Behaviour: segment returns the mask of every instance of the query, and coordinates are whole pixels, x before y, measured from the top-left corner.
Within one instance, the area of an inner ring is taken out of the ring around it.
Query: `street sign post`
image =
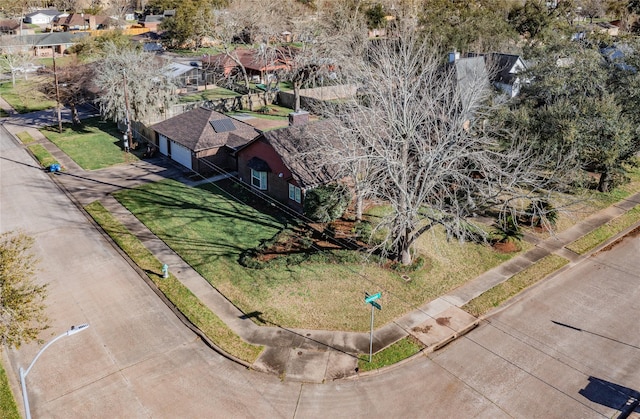
[[[372,295],[365,293],[365,303],[370,304],[371,306],[371,318],[370,337],[370,341],[369,362],[373,361],[372,360],[372,342],[373,338],[374,316],[374,308],[380,310],[381,310],[381,305],[375,301],[381,298],[381,293],[379,292]]]

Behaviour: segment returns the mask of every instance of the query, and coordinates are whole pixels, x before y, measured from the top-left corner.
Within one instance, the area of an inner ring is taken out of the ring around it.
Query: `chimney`
[[[304,125],[309,122],[309,113],[306,111],[300,110],[300,111],[289,113],[288,117],[289,121],[289,126],[299,126]]]
[[[460,57],[460,53],[453,49],[453,51],[449,53],[449,63],[453,63],[457,61]]]

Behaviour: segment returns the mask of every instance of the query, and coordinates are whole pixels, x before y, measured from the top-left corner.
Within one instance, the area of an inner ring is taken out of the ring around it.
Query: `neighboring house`
[[[275,60],[269,61],[260,56],[256,50],[238,49],[231,53],[236,56],[246,71],[249,79],[257,83],[267,83],[269,75],[290,68],[289,58],[291,51],[282,50],[278,52],[278,56]],[[240,71],[240,67],[237,62],[225,53],[215,55],[202,57],[202,68],[208,72],[213,72],[228,77]]]
[[[199,84],[200,77],[200,71],[198,67],[196,67],[175,62],[172,62],[167,67],[167,71],[166,76],[173,80],[178,87],[183,88],[189,86],[195,86]]]
[[[66,16],[59,16],[55,18],[53,23],[54,30],[71,31],[98,30],[101,29],[105,29],[110,25],[111,19],[107,16],[100,16],[81,13],[74,13]]]
[[[288,127],[265,132],[255,139],[241,148],[237,153],[238,173],[239,179],[301,214],[303,210],[304,197],[307,190],[338,180],[337,172],[333,166],[325,160],[321,162],[317,155],[312,152],[318,150],[321,141],[331,141],[322,139],[336,138],[326,134],[332,130],[331,122],[325,121],[295,123],[296,119],[309,119],[305,111],[289,115],[293,125]]]
[[[259,131],[245,123],[208,109],[200,107],[153,125],[149,127],[157,133],[156,145],[161,153],[187,168],[204,175],[208,175],[216,172],[216,168],[235,171],[237,167],[235,153],[238,149],[248,143],[259,135]]]
[[[15,20],[9,19],[0,20],[0,34],[5,35],[19,35],[34,34],[34,30],[30,28],[23,23]]]
[[[145,15],[142,19],[137,22],[144,28],[148,28],[152,31],[157,31],[160,24],[161,24],[165,17],[164,15]]]
[[[56,16],[60,15],[61,12],[55,9],[41,9],[43,10],[38,10],[28,14],[24,18],[24,22],[27,23],[41,25],[51,24]]]
[[[42,56],[49,57],[53,55],[53,50],[58,55],[63,54],[67,48],[75,44],[88,35],[87,33],[52,32],[52,33],[17,36],[14,39],[14,43],[11,48],[15,50],[28,51],[33,51],[35,56]]]
[[[523,81],[520,74],[526,70],[527,66],[524,60],[518,55],[495,53],[487,54],[468,54],[471,56],[484,56],[488,70],[489,78],[493,86],[505,93],[508,96],[512,98],[518,95]]]
[[[478,104],[478,99],[485,95],[490,86],[485,60],[484,56],[474,56],[461,58],[459,52],[453,51],[449,56],[449,61],[448,65],[453,67],[456,80],[457,95],[466,113],[467,122],[465,122],[465,129],[467,128],[472,118],[475,111],[474,106]]]

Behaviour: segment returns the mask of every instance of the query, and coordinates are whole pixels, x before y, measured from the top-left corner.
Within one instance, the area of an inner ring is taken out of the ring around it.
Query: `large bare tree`
[[[471,236],[482,236],[482,230],[473,226],[469,220],[473,214],[490,211],[506,217],[536,199],[546,199],[561,182],[565,162],[563,158],[531,149],[525,139],[486,123],[488,96],[486,72],[478,67],[480,56],[464,64],[444,66],[435,49],[421,40],[412,32],[407,32],[396,39],[379,41],[372,45],[360,67],[350,73],[354,81],[360,83],[360,96],[355,103],[327,110],[335,121],[340,121],[342,149],[323,150],[330,154],[331,161],[340,162],[346,174],[357,173],[367,193],[390,206],[390,211],[375,228],[384,238],[377,248],[405,264],[412,263],[412,247],[419,237],[435,226],[442,225],[450,236],[463,240]]]
[[[58,100],[60,105],[70,107],[73,125],[79,125],[81,122],[78,113],[78,107],[91,99],[93,85],[92,80],[94,76],[94,69],[92,65],[83,64],[78,62],[73,63],[62,67],[55,68],[56,75],[51,71],[51,78],[48,78],[40,84],[39,90],[52,100]]]
[[[0,72],[10,72],[12,77],[12,85],[15,86],[16,76],[22,74],[27,78],[28,72],[34,68],[35,63],[35,59],[32,52],[33,45],[26,42],[25,38],[18,36],[4,35],[0,37]]]

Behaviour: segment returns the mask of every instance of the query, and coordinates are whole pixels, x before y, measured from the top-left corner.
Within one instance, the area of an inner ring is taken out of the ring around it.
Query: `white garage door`
[[[172,141],[170,145],[171,149],[171,158],[175,161],[181,164],[189,169],[192,169],[191,151],[185,147]]]
[[[160,153],[166,156],[168,155],[168,148],[167,143],[168,145],[168,139],[164,135],[160,135],[159,138],[159,147]]]

